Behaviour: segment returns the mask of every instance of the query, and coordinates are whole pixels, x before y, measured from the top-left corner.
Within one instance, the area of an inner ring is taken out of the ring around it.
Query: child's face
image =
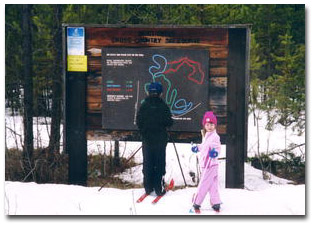
[[[210,132],[214,131],[216,127],[215,124],[211,123],[206,123],[204,127],[206,131],[206,132]]]

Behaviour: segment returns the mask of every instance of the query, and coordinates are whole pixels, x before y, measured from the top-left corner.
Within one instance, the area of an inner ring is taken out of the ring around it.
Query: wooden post
[[[69,167],[68,172],[69,184],[76,184],[85,186],[87,182],[87,143],[85,129],[86,100],[86,78],[84,73],[69,72],[66,77],[66,96],[65,101],[66,105],[65,109],[66,117],[65,126],[66,152],[69,156]]]
[[[86,72],[70,72],[66,71],[66,63],[67,56],[66,45],[64,45],[63,49],[64,67],[63,65],[64,75],[64,116],[65,120],[64,127],[64,149],[66,154],[68,154],[68,183],[73,184],[87,186],[87,149],[86,126]],[[63,26],[63,44],[66,44],[66,32],[67,26]]]
[[[248,84],[248,72],[247,70],[248,66],[247,62],[248,54],[248,28],[233,28],[229,30],[229,45],[228,68],[228,81],[227,104],[227,131],[226,164],[226,188],[244,188],[244,164],[247,151],[247,128],[248,124],[247,120],[248,116]]]

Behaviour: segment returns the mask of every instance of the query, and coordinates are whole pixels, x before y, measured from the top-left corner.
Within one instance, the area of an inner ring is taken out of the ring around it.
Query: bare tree
[[[62,30],[61,24],[62,18],[62,5],[53,5],[54,14],[53,12],[54,17],[53,30],[53,53],[55,60],[55,64],[52,77],[52,109],[51,132],[48,149],[49,153],[59,153],[60,145],[60,134],[61,112],[62,90]]]

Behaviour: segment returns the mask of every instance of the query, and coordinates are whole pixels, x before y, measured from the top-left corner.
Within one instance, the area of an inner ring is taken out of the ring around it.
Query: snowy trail
[[[180,189],[175,191],[171,191],[154,206],[151,202],[155,196],[148,196],[142,203],[136,204],[137,198],[143,193],[143,189],[133,189],[123,190],[111,188],[105,188],[98,192],[98,187],[86,187],[71,185],[44,184],[13,182],[5,182],[5,213],[11,215],[190,215],[189,210],[191,207],[191,199],[196,189],[192,188]],[[221,196],[223,203],[221,213],[216,213],[211,210],[208,197],[204,202],[202,206],[202,215],[305,215],[305,185],[280,185],[257,191],[250,191],[242,189],[221,189]]]

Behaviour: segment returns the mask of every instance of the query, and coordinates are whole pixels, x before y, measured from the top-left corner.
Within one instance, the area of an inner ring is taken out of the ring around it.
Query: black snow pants
[[[161,195],[165,193],[164,187],[165,185],[164,176],[166,172],[165,168],[166,162],[166,148],[167,142],[153,143],[155,142],[143,142],[143,165],[144,187],[147,194],[152,193],[150,192],[155,191],[157,195]]]

